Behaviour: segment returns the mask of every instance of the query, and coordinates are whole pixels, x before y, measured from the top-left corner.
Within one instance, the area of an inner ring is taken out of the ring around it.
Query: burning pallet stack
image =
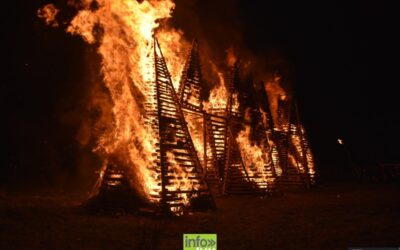
[[[203,107],[201,95],[202,77],[198,44],[194,40],[183,70],[178,91],[174,89],[170,75],[158,41],[154,38],[154,60],[155,78],[151,85],[155,98],[151,103],[147,103],[147,122],[158,134],[158,142],[155,151],[157,156],[153,168],[157,175],[159,189],[151,194],[153,199],[159,201],[161,210],[181,215],[187,209],[199,204],[209,209],[215,206],[211,193],[229,195],[247,194],[264,195],[278,192],[288,186],[299,186],[310,187],[314,182],[314,168],[312,155],[304,129],[301,124],[296,106],[290,98],[283,97],[279,99],[278,112],[278,125],[274,124],[268,102],[268,96],[263,88],[253,88],[258,104],[247,109],[246,113],[235,104],[235,87],[238,83],[238,67],[233,66],[225,77],[228,100],[225,108],[210,109],[206,112]],[[108,193],[129,192],[129,183],[126,172],[111,162],[104,167],[99,184],[100,196]],[[253,143],[259,150],[259,162],[248,161],[248,157],[254,157],[248,149],[242,145],[238,135],[248,130],[248,136],[258,139]]]
[[[159,144],[159,159],[157,172],[161,175],[161,194],[156,194],[157,198],[161,198],[161,202],[166,210],[177,211],[182,211],[189,201],[202,197],[207,197],[210,202],[212,202],[211,195],[202,173],[203,171],[191,138],[178,97],[175,91],[160,47],[156,38],[154,40],[154,51],[156,75],[155,83],[157,99],[157,110],[158,124],[153,125],[158,127],[160,139]],[[183,188],[178,190],[174,187],[179,186],[176,182],[182,182],[186,182]],[[175,173],[180,176],[174,178]]]
[[[284,188],[309,187],[315,183],[315,177],[314,162],[313,157],[304,128],[302,125],[300,120],[296,102],[287,96],[281,96],[278,100],[278,122],[281,124],[275,128],[276,139],[280,156],[281,166],[283,166],[281,175],[280,176],[280,185]]]
[[[249,164],[246,161],[247,154],[251,154],[255,152],[248,152],[247,148],[240,148],[241,144],[237,139],[240,132],[244,129],[246,125],[249,126],[245,121],[243,112],[234,106],[234,100],[233,96],[235,88],[238,84],[238,68],[236,64],[230,71],[226,80],[229,96],[226,111],[226,116],[225,151],[226,155],[224,169],[224,174],[222,190],[222,194],[266,194],[275,190],[275,181],[274,170],[271,166],[272,162],[267,162],[263,161],[259,163],[253,163]],[[267,156],[270,152],[265,148],[266,144],[260,146],[262,147],[264,156]],[[265,135],[264,131],[261,131],[261,136]],[[253,133],[256,132],[257,128],[253,128]],[[256,164],[262,164],[261,168]]]

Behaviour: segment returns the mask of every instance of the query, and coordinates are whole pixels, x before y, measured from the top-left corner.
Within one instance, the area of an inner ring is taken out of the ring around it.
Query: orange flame
[[[210,93],[209,99],[203,103],[204,107],[207,112],[213,113],[217,111],[218,112],[225,109],[227,105],[228,97],[228,92],[226,88],[225,81],[225,80],[222,73],[218,72],[219,81],[217,86],[212,89]]]
[[[273,78],[269,81],[265,82],[264,87],[268,95],[269,102],[271,113],[274,123],[277,127],[277,129],[282,129],[281,126],[284,125],[279,123],[278,114],[278,99],[285,100],[287,97],[286,91],[281,87],[281,78],[279,75],[275,74]]]
[[[157,31],[157,38],[160,44],[163,49],[163,53],[165,57],[167,66],[170,73],[172,81],[176,90],[178,90],[180,81],[181,75],[182,70],[185,64],[185,55],[190,48],[190,44],[187,40],[183,38],[183,32],[180,30],[176,30],[171,28],[166,30],[165,29]]]
[[[110,94],[113,104],[112,110],[113,114],[113,128],[103,134],[99,140],[96,150],[104,155],[122,154],[128,156],[126,166],[139,184],[144,196],[153,202],[161,190],[158,184],[160,177],[155,171],[156,161],[156,144],[159,140],[158,132],[150,124],[155,120],[148,111],[155,109],[154,90],[151,86],[155,76],[152,40],[154,33],[157,28],[158,38],[161,45],[166,45],[164,53],[174,82],[179,84],[179,76],[184,59],[183,54],[185,49],[181,31],[159,28],[159,19],[170,18],[175,5],[171,0],[163,1],[151,0],[147,1],[125,0],[97,0],[99,7],[94,10],[89,7],[91,1],[83,0],[84,6],[72,20],[67,32],[82,36],[85,41],[91,44],[99,43],[98,52],[102,57],[102,71],[105,84]],[[100,27],[102,32],[93,32]]]
[[[254,143],[250,141],[250,126],[246,125],[244,130],[240,131],[236,139],[238,143],[245,166],[249,175],[255,177],[256,183],[261,188],[266,188],[267,184],[274,181],[273,176],[271,176],[267,173],[266,169],[269,164],[271,159],[268,159],[268,155],[261,147]]]

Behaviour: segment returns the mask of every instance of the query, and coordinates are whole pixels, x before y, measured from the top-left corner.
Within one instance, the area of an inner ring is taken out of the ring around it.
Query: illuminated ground
[[[77,200],[70,195],[34,196],[22,196],[0,193],[0,249],[30,249],[34,248],[49,249],[182,249],[182,233],[197,232],[218,233],[218,249],[347,249],[347,247],[389,247],[400,246],[400,186],[388,185],[363,185],[353,186],[336,184],[321,186],[311,191],[291,193],[280,197],[272,197],[263,199],[251,197],[233,197],[217,198],[218,211],[211,213],[196,214],[192,216],[172,219],[158,219],[128,215],[102,216],[97,215],[89,216],[77,212]]]

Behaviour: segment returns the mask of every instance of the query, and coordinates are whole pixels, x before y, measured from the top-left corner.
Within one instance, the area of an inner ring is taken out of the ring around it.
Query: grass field
[[[182,233],[218,233],[218,249],[346,249],[350,247],[400,247],[400,185],[372,185],[324,184],[311,190],[286,193],[282,196],[261,198],[253,197],[216,197],[218,211],[201,213],[175,218],[156,218],[149,216],[126,215],[122,214],[106,215],[90,215],[80,212],[78,207],[81,201],[79,196],[60,194],[24,194],[2,192],[0,199],[0,249],[182,249]]]

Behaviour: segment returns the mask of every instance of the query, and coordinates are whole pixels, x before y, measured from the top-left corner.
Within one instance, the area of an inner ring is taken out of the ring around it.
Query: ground
[[[400,247],[400,185],[378,184],[324,184],[310,190],[286,193],[282,196],[261,198],[253,197],[216,197],[218,211],[201,213],[175,218],[157,218],[145,216],[118,214],[110,215],[89,215],[80,211],[79,206],[81,199],[74,195],[58,194],[24,195],[2,191],[0,195],[0,249],[182,249],[182,233],[218,233],[218,249],[348,249],[348,247]]]

